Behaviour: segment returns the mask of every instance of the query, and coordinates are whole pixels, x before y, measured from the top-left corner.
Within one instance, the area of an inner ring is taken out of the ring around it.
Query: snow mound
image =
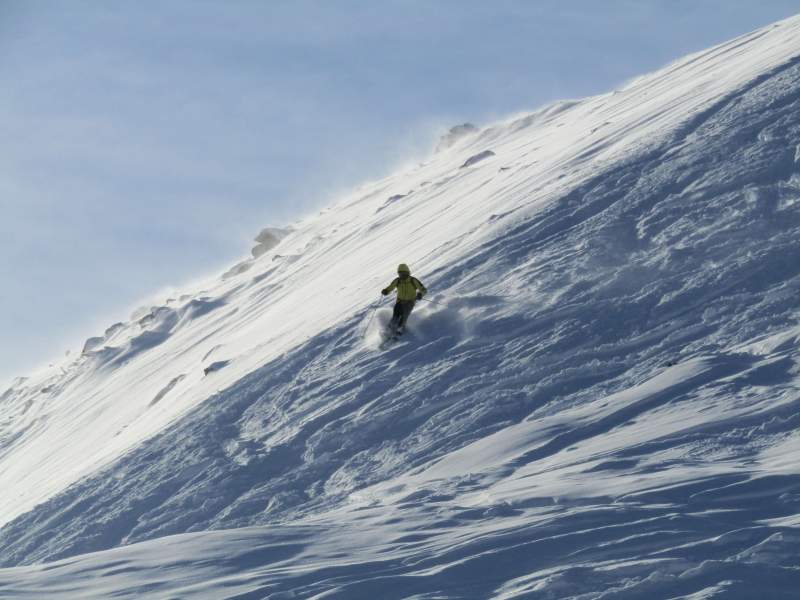
[[[255,239],[257,245],[251,249],[251,253],[254,258],[258,258],[277,246],[291,231],[290,229],[272,227],[272,228],[263,228]]]
[[[495,153],[491,150],[486,150],[469,157],[459,168],[467,168],[495,155]]]
[[[450,128],[447,133],[440,137],[436,147],[436,152],[439,152],[448,149],[467,136],[478,131],[477,127],[471,123],[464,123]]]

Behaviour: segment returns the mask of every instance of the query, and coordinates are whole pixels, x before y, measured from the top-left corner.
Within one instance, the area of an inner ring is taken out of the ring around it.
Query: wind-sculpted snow
[[[90,341],[81,359],[18,384],[0,398],[0,479],[0,506],[10,514],[0,532],[1,563],[0,578],[0,596],[16,598],[581,598],[794,598],[800,581],[800,436],[799,314],[800,266],[800,19],[793,19],[678,62],[613,94],[559,105],[461,137],[416,169],[373,184],[293,230],[275,249],[191,295],[164,303]],[[379,330],[391,309],[373,304],[399,261],[409,262],[432,294],[416,306],[406,336],[381,350]],[[47,464],[46,442],[67,455]],[[460,168],[489,147],[493,156]]]
[[[168,537],[102,553],[85,555],[41,566],[0,571],[0,590],[13,598],[76,598],[66,583],[91,581],[79,589],[82,599],[131,598],[277,599],[290,598],[377,598],[392,600],[411,598],[703,598],[795,598],[798,534],[796,527],[764,524],[774,513],[774,497],[799,490],[799,479],[749,481],[733,476],[694,481],[640,498],[620,499],[603,495],[571,501],[554,498],[531,498],[527,506],[462,507],[444,497],[410,498],[391,507],[373,506],[297,524],[197,533]],[[768,500],[772,508],[759,507],[760,500]]]

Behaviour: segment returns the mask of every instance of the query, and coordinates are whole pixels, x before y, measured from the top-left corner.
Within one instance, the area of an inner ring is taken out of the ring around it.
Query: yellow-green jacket
[[[383,290],[386,295],[397,288],[397,301],[415,301],[417,291],[424,295],[428,292],[425,287],[419,280],[412,276],[403,279],[399,277],[394,279],[388,287]]]

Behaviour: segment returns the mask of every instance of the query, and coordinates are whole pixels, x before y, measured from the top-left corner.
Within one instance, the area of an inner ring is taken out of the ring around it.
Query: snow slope
[[[750,597],[792,598],[800,581],[800,474],[797,468],[800,205],[800,18],[793,18],[674,63],[609,94],[554,106],[480,130],[465,131],[422,164],[358,189],[322,213],[297,224],[274,248],[183,295],[142,311],[87,342],[81,356],[16,383],[0,397],[0,560],[0,596],[16,598],[489,598],[671,598]],[[425,282],[435,303],[419,303],[407,338],[383,352],[377,349],[379,324],[389,318],[385,303],[370,321],[377,294],[402,260]]]

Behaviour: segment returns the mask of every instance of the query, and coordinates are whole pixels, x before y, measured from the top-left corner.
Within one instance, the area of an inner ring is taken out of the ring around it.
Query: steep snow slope
[[[728,592],[748,598],[769,585],[774,597],[789,597],[800,581],[798,555],[798,445],[797,300],[800,276],[800,19],[794,18],[685,59],[608,95],[568,102],[464,136],[417,167],[369,185],[300,224],[268,254],[238,265],[217,281],[151,309],[91,340],[80,357],[15,385],[0,398],[0,560],[6,566],[73,557],[50,565],[0,570],[0,592],[13,597],[103,597],[124,593],[163,597],[509,598],[514,597],[707,597]],[[402,260],[431,288],[433,301],[415,311],[407,339],[383,352],[377,350],[377,323],[388,318],[387,308],[369,325],[371,302]],[[162,538],[166,535],[249,525],[261,527]],[[74,555],[150,539],[142,544],[79,557]]]

